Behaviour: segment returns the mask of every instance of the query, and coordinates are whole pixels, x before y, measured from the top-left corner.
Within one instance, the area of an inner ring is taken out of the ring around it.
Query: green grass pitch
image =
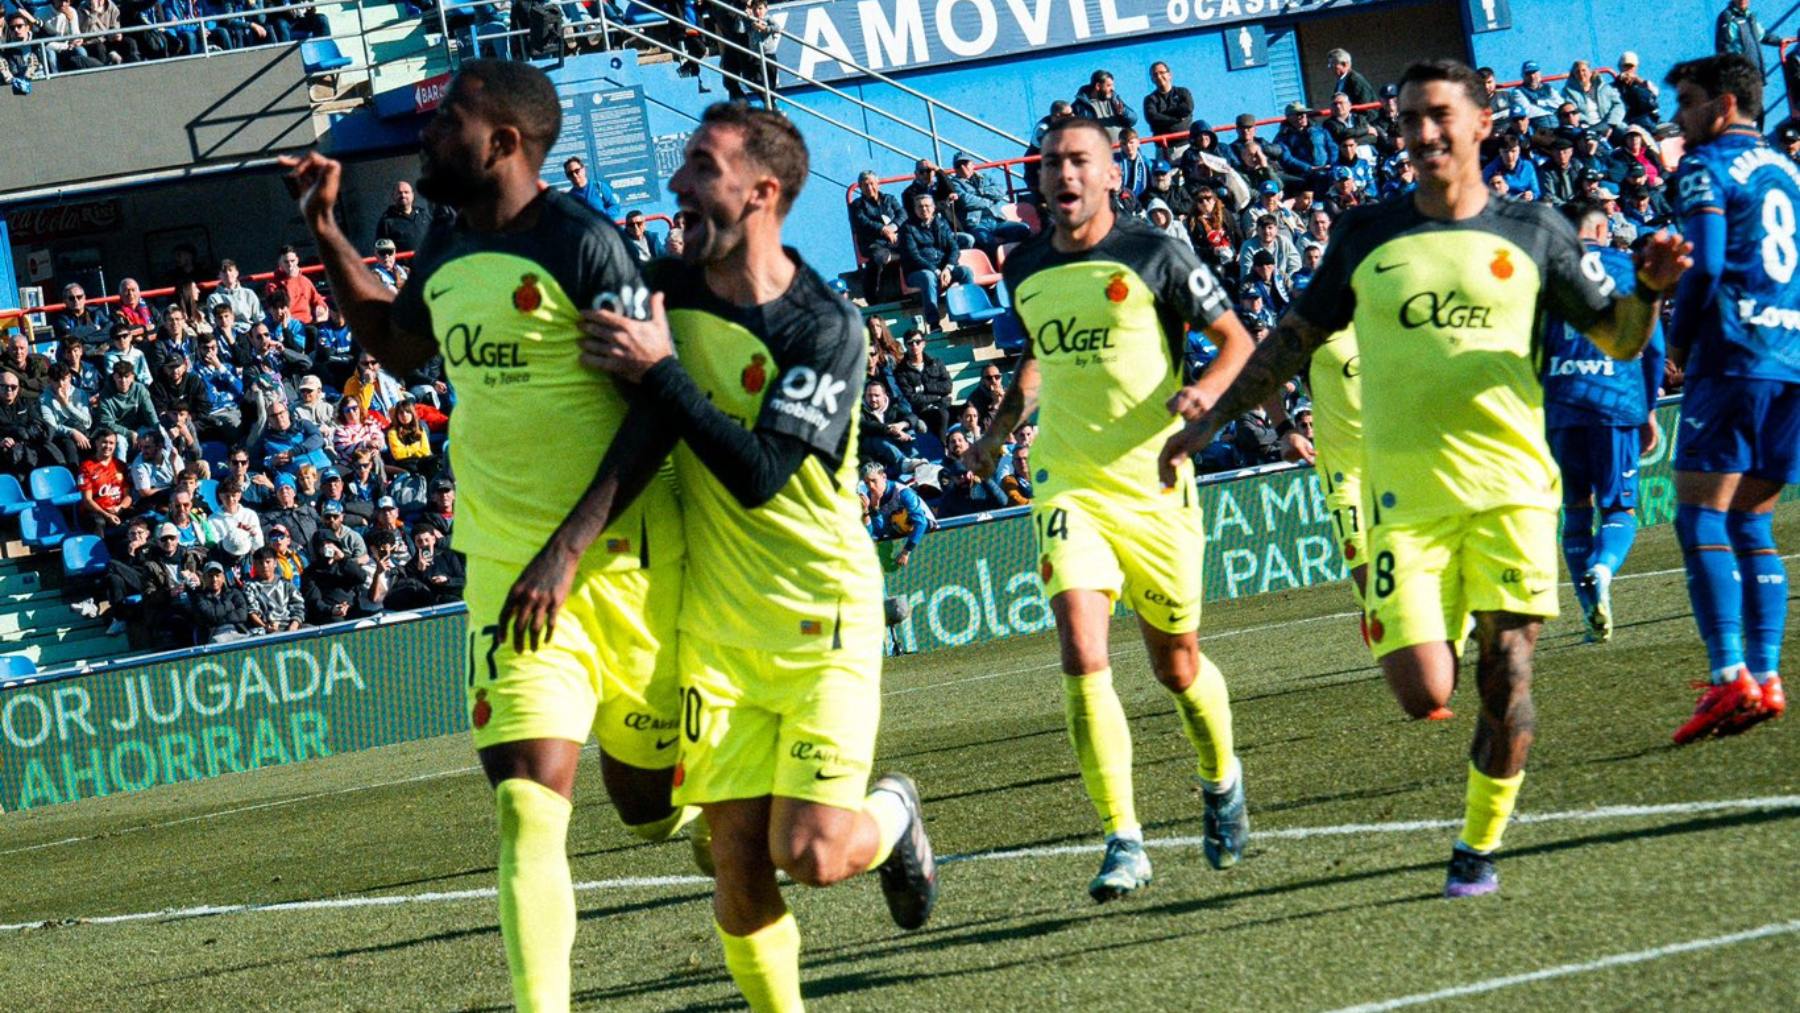
[[[1793,716],[1740,737],[1675,749],[1667,738],[1693,706],[1687,680],[1704,673],[1670,528],[1646,530],[1615,593],[1621,628],[1612,646],[1582,645],[1571,596],[1541,642],[1536,689],[1540,728],[1519,811],[1504,851],[1502,895],[1452,903],[1438,897],[1453,829],[1404,824],[1460,819],[1466,750],[1476,710],[1468,665],[1449,723],[1405,722],[1360,643],[1344,587],[1324,587],[1208,607],[1202,636],[1231,683],[1254,828],[1248,858],[1234,870],[1211,871],[1195,843],[1201,815],[1191,751],[1129,625],[1115,628],[1116,681],[1134,727],[1139,810],[1153,845],[1156,882],[1135,898],[1100,907],[1084,891],[1098,861],[1097,830],[1064,735],[1053,638],[1043,635],[896,661],[888,667],[880,765],[916,776],[943,867],[941,907],[926,930],[904,935],[890,926],[872,876],[825,891],[789,890],[804,936],[804,989],[814,1008],[852,1010],[1325,1010],[1477,985],[1437,1006],[1485,1010],[1791,1008],[1800,992],[1800,730]],[[493,896],[494,815],[465,737],[452,737],[0,818],[0,1004],[9,1009],[502,1009],[510,997]],[[685,844],[639,845],[618,828],[589,755],[578,791],[571,845],[581,916],[573,976],[579,1006],[638,1010],[734,1008],[738,1003],[712,935],[707,883],[694,878]],[[1800,513],[1778,523],[1780,544],[1800,547]],[[1557,975],[1500,987],[1494,979],[1561,967]],[[1600,806],[1644,806],[1638,814],[1594,812]],[[1789,631],[1788,657],[1800,657],[1800,630]]]

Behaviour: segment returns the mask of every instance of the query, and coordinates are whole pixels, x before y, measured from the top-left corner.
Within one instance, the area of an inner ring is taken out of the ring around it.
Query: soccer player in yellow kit
[[[670,185],[689,221],[682,260],[654,263],[649,320],[607,311],[590,313],[583,361],[633,382],[656,412],[666,440],[644,451],[656,457],[678,436],[674,459],[683,494],[689,575],[680,617],[682,708],[676,802],[703,807],[712,830],[715,921],[728,968],[754,1011],[800,1010],[799,930],[778,889],[777,870],[804,884],[820,887],[877,869],[891,915],[903,929],[923,926],[936,899],[936,870],[915,787],[903,774],[884,774],[866,794],[878,727],[884,620],[881,570],[861,520],[853,449],[867,343],[859,314],[779,239],[782,223],[808,174],[808,153],[798,130],[777,112],[722,103],[707,110]]]
[[[599,739],[603,780],[623,822],[644,840],[664,840],[691,814],[670,803],[679,722],[673,624],[680,602],[683,535],[671,482],[648,469],[624,470],[615,450],[643,443],[654,424],[647,411],[633,409],[615,382],[579,366],[579,311],[594,304],[641,310],[647,293],[615,226],[538,179],[542,159],[561,129],[557,92],[543,72],[523,62],[465,61],[423,136],[421,193],[461,209],[457,222],[429,233],[398,296],[379,283],[333,220],[342,166],[317,154],[285,160],[341,307],[362,347],[398,373],[441,353],[460,400],[451,418],[450,454],[460,487],[457,548],[468,556],[469,668],[466,678],[470,720],[482,767],[494,787],[500,836],[498,904],[516,1004],[523,1010],[567,1010],[576,909],[565,847],[577,761],[590,732]]]
[[[1184,429],[1162,452],[1165,468],[1203,447],[1213,430],[1284,383],[1334,334],[1354,322],[1363,384],[1364,510],[1370,522],[1369,635],[1388,680],[1410,713],[1414,697],[1447,702],[1449,687],[1428,685],[1430,675],[1389,659],[1437,655],[1441,671],[1455,672],[1445,657],[1473,615],[1479,646],[1480,717],[1470,754],[1464,826],[1448,865],[1444,894],[1455,897],[1492,893],[1500,881],[1492,858],[1516,799],[1536,725],[1530,686],[1534,646],[1544,619],[1555,616],[1559,473],[1546,445],[1542,386],[1536,356],[1541,313],[1552,307],[1614,357],[1631,358],[1648,341],[1661,296],[1687,266],[1681,240],[1655,235],[1638,257],[1639,293],[1619,298],[1597,256],[1585,255],[1571,227],[1546,205],[1497,200],[1480,177],[1479,147],[1492,122],[1480,77],[1454,60],[1410,66],[1400,84],[1400,124],[1420,177],[1418,189],[1404,198],[1350,211],[1339,223],[1315,279],[1211,413]]]
[[[1107,642],[1114,602],[1123,593],[1136,611],[1155,677],[1173,694],[1184,729],[1196,749],[1204,803],[1204,853],[1216,869],[1233,865],[1241,856],[1248,830],[1241,770],[1233,752],[1230,706],[1223,676],[1198,648],[1203,556],[1202,512],[1191,466],[1159,484],[1156,454],[1182,423],[1177,411],[1196,413],[1224,390],[1253,347],[1218,283],[1187,247],[1111,210],[1110,195],[1120,184],[1107,133],[1091,120],[1070,119],[1052,128],[1043,141],[1039,190],[1048,197],[1055,227],[1011,254],[1004,268],[1015,312],[1030,339],[1017,375],[986,434],[969,453],[970,468],[991,475],[1006,436],[1041,404],[1038,439],[1033,448],[1034,519],[1040,550],[1040,572],[1059,633],[1067,723],[1085,786],[1107,833],[1106,856],[1088,891],[1099,903],[1127,895],[1152,879],[1133,798],[1131,742],[1127,719],[1114,689]],[[1181,386],[1185,326],[1204,328],[1221,349],[1219,358],[1192,389]]]

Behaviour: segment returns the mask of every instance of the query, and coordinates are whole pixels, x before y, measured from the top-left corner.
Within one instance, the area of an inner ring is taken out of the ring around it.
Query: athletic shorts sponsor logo
[[[679,722],[674,719],[662,719],[650,714],[639,712],[629,712],[621,719],[624,726],[632,730],[639,731],[650,730],[654,731],[671,730],[679,728]]]

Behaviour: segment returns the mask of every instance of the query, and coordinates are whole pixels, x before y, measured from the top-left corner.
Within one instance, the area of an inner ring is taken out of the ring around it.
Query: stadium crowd
[[[221,641],[457,600],[464,584],[462,561],[452,549],[456,487],[445,456],[445,430],[456,400],[438,359],[402,378],[391,375],[358,349],[340,314],[303,270],[292,247],[282,247],[265,282],[253,284],[229,258],[212,272],[188,258],[167,298],[148,299],[135,279],[121,280],[115,303],[99,306],[77,282],[62,288],[63,309],[49,316],[50,335],[34,334],[28,318],[16,318],[0,359],[0,469],[24,482],[37,468],[66,468],[80,494],[76,526],[103,537],[110,557],[100,589],[114,633],[127,632],[135,649]],[[416,242],[403,226],[420,214],[403,182],[379,229],[369,270],[395,290],[407,280],[394,235]],[[98,600],[76,605],[98,615]]]

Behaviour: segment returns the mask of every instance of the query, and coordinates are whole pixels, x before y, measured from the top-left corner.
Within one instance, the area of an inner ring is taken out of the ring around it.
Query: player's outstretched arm
[[[1585,332],[1598,348],[1614,359],[1629,360],[1643,352],[1659,320],[1663,296],[1675,289],[1684,274],[1693,264],[1693,245],[1680,237],[1660,231],[1651,237],[1634,257],[1637,284],[1632,295],[1614,299],[1610,315]]]
[[[982,480],[990,478],[994,473],[1006,442],[1021,423],[1036,411],[1041,374],[1028,345],[1013,382],[1003,397],[986,432],[964,455],[963,463]]]
[[[587,489],[509,590],[499,621],[502,637],[512,636],[515,652],[536,651],[540,637],[547,643],[553,635],[556,618],[569,592],[579,561],[616,516],[625,511],[653,478],[678,439],[649,404],[634,402]]]
[[[289,171],[284,182],[296,198],[304,222],[314,237],[333,292],[358,343],[391,372],[401,374],[417,369],[437,353],[434,340],[407,332],[392,324],[391,313],[395,297],[364,264],[358,251],[338,225],[334,215],[342,176],[342,164],[315,151],[299,157],[283,156],[277,161]]]
[[[1274,333],[1255,349],[1228,389],[1208,411],[1189,423],[1167,440],[1159,457],[1159,473],[1165,488],[1175,485],[1175,463],[1204,449],[1218,429],[1231,420],[1266,402],[1306,366],[1312,354],[1332,333],[1290,311],[1279,323]]]

